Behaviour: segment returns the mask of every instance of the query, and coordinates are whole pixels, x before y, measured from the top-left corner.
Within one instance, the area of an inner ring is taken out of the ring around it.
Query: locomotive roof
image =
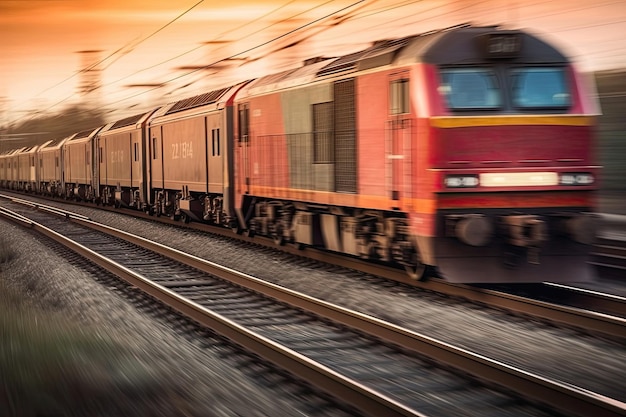
[[[262,77],[254,81],[245,89],[247,94],[260,94],[270,91],[300,85],[321,79],[389,65],[406,65],[421,62],[437,65],[465,64],[469,65],[493,62],[493,58],[486,58],[484,51],[484,38],[492,34],[513,34],[521,38],[521,51],[514,57],[507,58],[508,62],[533,63],[565,63],[569,60],[555,48],[534,36],[521,30],[503,30],[493,26],[481,27],[466,25],[460,25],[454,27],[401,38],[378,41],[366,49],[335,58],[318,58],[309,60],[310,64],[306,64],[301,67]]]

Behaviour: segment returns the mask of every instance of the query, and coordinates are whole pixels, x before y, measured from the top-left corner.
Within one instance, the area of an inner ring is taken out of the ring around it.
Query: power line
[[[133,44],[130,42],[114,51],[104,58],[88,67],[83,69],[80,71],[75,73],[58,83],[37,94],[36,97],[68,81],[73,78],[78,74],[85,71],[88,71],[103,63],[124,50],[130,46],[130,51],[125,53],[126,54],[142,43],[151,38],[181,18],[199,5],[205,1],[203,0],[199,0],[195,4],[155,31]],[[44,111],[44,112],[68,100],[71,96],[56,103]],[[19,119],[14,122],[17,122],[22,119]]]
[[[201,0],[172,20],[151,34],[136,42],[130,42],[115,51],[107,57],[103,59],[86,69],[72,75],[61,82],[45,90],[45,92],[63,83],[77,75],[79,73],[90,69],[104,62],[111,57],[117,55],[121,52],[125,55],[133,51],[135,47],[144,42],[176,21],[189,12],[205,0]],[[205,46],[203,44],[191,50],[163,62],[138,71],[106,85],[107,86],[114,84],[146,70],[171,61]],[[44,113],[61,104],[69,100],[73,96],[71,95],[55,103],[43,110],[36,111],[30,114],[30,119],[39,114]],[[227,34],[249,25],[254,22],[248,22],[238,27],[221,33],[216,39],[219,39]],[[260,17],[261,19],[272,14],[296,1],[292,0]],[[331,2],[330,0],[309,9],[309,11]],[[12,122],[16,123],[29,116],[26,115]],[[258,33],[257,31],[245,36],[248,37]],[[142,93],[145,93],[157,89],[153,88]],[[303,12],[293,15],[297,16]],[[269,25],[264,29],[273,26]],[[127,52],[122,51],[127,50]],[[37,96],[41,94],[40,92]]]
[[[206,46],[205,44],[201,44],[201,45],[166,60],[134,72],[108,84],[106,86],[112,85],[122,81],[140,73],[159,66],[172,61],[188,54]],[[234,32],[253,23],[250,21],[233,29],[223,32],[213,39],[216,41],[224,37],[226,34]],[[291,0],[275,9],[257,18],[258,19],[262,19],[271,15],[290,4],[295,2],[297,0]],[[244,39],[249,36],[251,36],[251,34],[244,37],[238,40]],[[322,4],[327,4],[327,2]],[[268,26],[271,27],[272,25]]]
[[[216,64],[245,54],[259,48],[286,37],[295,32],[303,29],[319,22],[345,10],[347,10],[367,0],[360,0],[338,10],[300,26],[287,32],[255,46],[222,59],[220,59],[207,65],[191,70],[184,74],[172,78],[162,83],[163,84],[167,84],[190,75],[208,68]],[[116,104],[152,91],[161,87],[156,87],[110,103],[111,104]]]
[[[295,32],[315,24],[321,21],[351,8],[367,0],[360,0],[331,13],[307,23],[272,39],[240,52],[223,59],[218,60],[209,64],[190,71],[184,74],[175,77],[160,84],[161,85],[167,84],[207,68],[225,60],[232,59],[269,44],[290,35]],[[30,114],[30,120],[37,115],[46,112],[70,99],[71,95],[42,110]],[[116,104],[155,90],[161,86],[158,86],[121,99],[107,104]],[[203,1],[202,0],[184,12],[175,19],[152,34],[142,39],[139,43],[144,41],[187,13]],[[13,125],[28,116],[25,116],[12,122]],[[100,61],[104,62],[106,58]]]
[[[619,20],[621,21],[609,22],[601,23],[582,26],[572,26],[557,30],[551,30],[550,33],[554,33],[565,32],[574,31],[582,29],[586,29],[594,27],[601,27],[614,25],[618,24],[622,24],[626,23],[626,20]]]
[[[403,1],[389,6],[385,3],[372,10],[362,10],[376,2],[367,3],[363,0],[352,4],[344,8],[292,30],[270,40],[238,53],[211,63],[170,79],[160,84],[164,85],[199,72],[224,61],[238,57],[249,52],[254,51],[288,36],[296,32],[301,31],[327,18],[347,10],[351,11],[337,19],[338,24],[351,20],[355,20],[378,15],[397,9],[410,6],[421,2],[421,0]],[[441,7],[437,6],[425,10],[421,10],[419,14],[411,15],[396,20],[396,28],[398,23],[407,19],[413,19],[417,16],[421,18],[404,24],[400,27],[440,17],[454,15],[471,7],[487,3],[488,1],[481,1],[468,5],[467,1],[460,0],[447,3],[444,12],[435,13],[427,17],[424,15]],[[202,3],[203,0],[198,2],[174,19],[151,34],[136,42],[132,41],[120,48],[104,59],[99,62],[100,64],[113,57],[117,57],[116,60],[122,56],[133,52],[137,46],[155,35]],[[195,48],[159,63],[134,72],[111,83],[105,84],[108,86],[117,83],[137,74],[174,60],[201,48],[205,45],[201,45]],[[547,17],[558,14],[603,7],[617,2],[607,2],[602,4],[597,4],[548,14],[541,17]],[[140,92],[121,99],[108,104],[116,104],[156,90],[157,86],[149,90]],[[617,24],[623,22],[611,22],[563,29],[559,31],[576,30],[585,28]],[[249,25],[254,22],[247,22],[239,27],[224,32],[213,39],[218,40],[226,35]],[[35,115],[48,111],[71,98],[71,96],[56,103],[44,110],[36,112]],[[240,41],[272,26],[270,25],[262,29],[242,37],[232,43]],[[295,1],[292,0],[264,15],[270,15]],[[378,28],[389,23],[385,22],[372,26],[367,29]],[[555,3],[555,0],[540,1],[532,4]],[[366,3],[356,10],[350,10],[361,3]],[[329,2],[325,2],[313,8],[321,7]],[[62,82],[65,82],[78,74],[74,74]],[[484,5],[478,9],[485,10]],[[593,55],[601,54],[595,51]],[[188,85],[196,82],[192,80]],[[456,10],[450,10],[455,6]]]

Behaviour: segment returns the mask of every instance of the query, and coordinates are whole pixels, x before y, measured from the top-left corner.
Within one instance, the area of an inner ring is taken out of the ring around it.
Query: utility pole
[[[99,66],[100,62],[100,56],[101,50],[83,50],[77,52],[81,57],[81,62],[79,71],[81,75],[78,87],[78,93],[84,102],[92,102],[95,108],[100,106],[102,79],[102,72]]]

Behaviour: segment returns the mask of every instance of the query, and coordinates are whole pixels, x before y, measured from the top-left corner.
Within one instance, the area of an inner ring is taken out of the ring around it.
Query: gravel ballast
[[[452,344],[526,370],[599,392],[626,403],[626,347],[620,344],[545,325],[472,304],[449,304],[436,298],[432,299],[425,293],[414,296],[399,290],[382,292],[361,279],[299,265],[290,265],[289,257],[260,251],[251,252],[249,248],[228,240],[115,213],[80,207],[66,208],[94,218],[106,224],[263,279],[391,322]]]
[[[400,289],[383,293],[372,288],[367,281],[331,272],[313,269],[300,265],[286,265],[289,261],[281,255],[264,252],[255,252],[234,242],[200,233],[90,208],[65,206],[65,208],[91,217],[104,223],[201,257],[316,297],[366,313],[501,361],[540,374],[585,387],[622,401],[626,401],[626,350],[622,345],[543,325],[471,304],[450,303],[426,295],[415,296]],[[58,267],[48,266],[50,270],[66,268],[51,255],[45,260]],[[24,246],[20,251],[33,250]]]

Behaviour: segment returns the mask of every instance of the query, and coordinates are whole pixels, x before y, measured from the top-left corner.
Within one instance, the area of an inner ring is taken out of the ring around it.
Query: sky
[[[136,114],[163,104],[223,87],[248,79],[300,66],[305,59],[317,56],[339,56],[363,49],[376,40],[406,36],[469,22],[481,25],[499,25],[512,29],[523,28],[559,46],[586,72],[626,67],[626,0],[368,0],[358,1],[298,0],[91,0],[0,0],[0,127],[23,121],[37,114],[59,112],[69,105],[85,102],[106,110],[113,121],[124,115]]]

